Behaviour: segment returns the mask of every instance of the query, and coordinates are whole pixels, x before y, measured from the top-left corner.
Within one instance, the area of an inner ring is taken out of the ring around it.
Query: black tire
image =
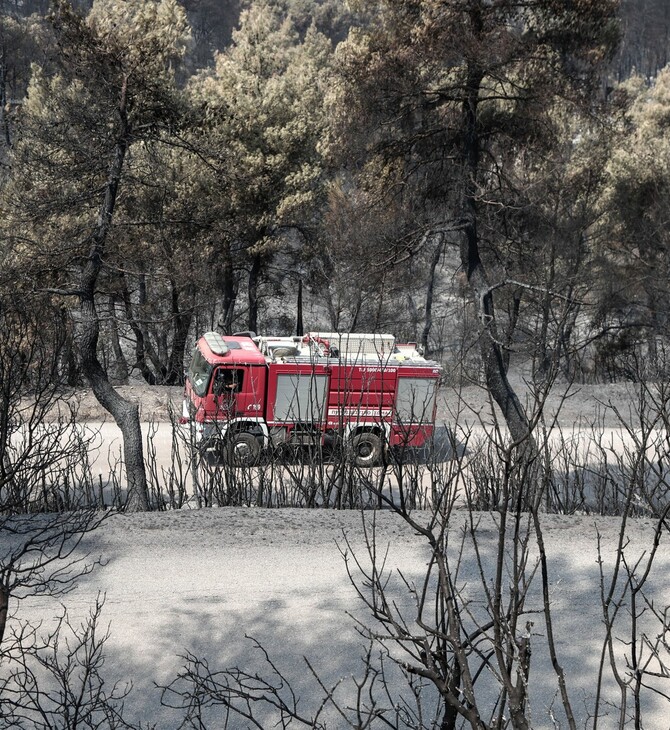
[[[375,466],[380,463],[382,455],[382,443],[380,438],[377,434],[370,432],[363,432],[356,435],[352,438],[351,445],[354,464],[358,467],[370,467]]]
[[[258,463],[260,456],[261,446],[259,441],[252,433],[246,432],[238,432],[229,437],[226,444],[226,460],[228,464],[239,467],[252,466]]]

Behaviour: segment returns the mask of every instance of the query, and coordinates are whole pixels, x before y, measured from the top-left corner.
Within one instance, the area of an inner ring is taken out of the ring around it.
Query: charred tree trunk
[[[146,382],[150,385],[156,385],[156,376],[149,366],[146,352],[144,331],[134,317],[130,292],[124,275],[123,299],[126,319],[135,337],[135,362],[132,369],[137,368]]]
[[[503,358],[505,373],[509,371],[511,352],[511,345],[518,322],[520,314],[522,297],[521,290],[517,289],[514,293],[508,308],[508,320],[504,343],[508,346],[503,349]]]
[[[126,359],[121,346],[116,315],[116,296],[110,296],[109,301],[109,321],[111,346],[114,357],[113,365],[110,369],[115,381],[120,384],[127,384],[129,375],[128,366]]]
[[[519,443],[527,442],[530,437],[530,425],[526,414],[508,379],[504,352],[497,330],[493,294],[480,253],[478,227],[477,181],[480,161],[480,147],[478,111],[478,100],[483,73],[473,62],[468,74],[462,112],[463,147],[462,152],[463,178],[462,207],[462,238],[460,248],[460,257],[477,314],[480,329],[479,344],[484,370],[486,385],[491,396],[499,406],[513,440]],[[481,20],[474,10],[472,21],[475,32],[481,31]]]
[[[646,355],[647,371],[644,375],[648,378],[657,378],[661,370],[657,342],[657,336],[660,328],[659,323],[659,314],[657,304],[657,297],[656,292],[647,291],[647,302],[649,325],[646,329],[647,351]]]
[[[303,311],[303,283],[301,277],[298,282],[297,307],[296,336],[304,336]]]
[[[425,315],[425,322],[421,337],[421,343],[424,353],[429,354],[429,337],[432,326],[432,309],[434,294],[435,277],[437,268],[444,249],[444,234],[439,234],[439,241],[433,253],[430,266],[428,283],[426,292]]]
[[[11,141],[8,116],[7,111],[8,106],[7,93],[6,64],[3,51],[0,57],[0,135],[2,135],[3,143],[8,149],[11,145]]]
[[[98,402],[111,414],[122,433],[124,460],[128,490],[127,507],[129,511],[149,510],[149,499],[143,454],[143,445],[138,406],[125,400],[112,386],[97,356],[97,349],[100,330],[100,323],[95,301],[96,287],[102,267],[106,241],[111,225],[126,154],[130,143],[130,132],[126,115],[125,84],[121,96],[119,111],[121,130],[115,149],[96,225],[91,235],[88,257],[80,275],[79,288],[80,318],[79,352],[82,373],[88,381]]]
[[[248,282],[248,303],[249,307],[248,318],[248,329],[253,332],[258,332],[258,285],[260,276],[262,269],[262,257],[259,253],[253,257]]]
[[[150,324],[144,319],[143,314],[146,310],[148,301],[147,290],[147,280],[145,272],[141,271],[138,276],[138,310],[140,314],[140,318],[136,325],[141,329],[143,336],[144,350],[152,365],[154,375],[152,384],[158,384],[162,383],[166,373],[166,365],[167,357],[162,357],[161,348],[161,336],[154,333],[153,339]],[[154,341],[156,341],[156,346],[153,345]]]
[[[80,371],[76,354],[76,347],[73,336],[73,331],[72,322],[67,309],[63,304],[60,308],[60,319],[65,333],[63,347],[63,366],[67,374],[66,381],[68,386],[75,387],[80,385]]]
[[[0,585],[0,643],[1,645],[6,631],[9,603],[9,592],[4,585]]]
[[[166,385],[176,385],[183,384],[183,373],[186,345],[192,318],[192,307],[186,311],[182,311],[179,293],[176,283],[172,280],[171,288],[173,330],[173,338],[172,347],[168,363],[165,381]]]
[[[232,258],[232,253],[228,244],[222,252],[222,285],[223,287],[222,314],[219,321],[219,328],[226,334],[231,334],[237,293],[235,283],[235,279]]]

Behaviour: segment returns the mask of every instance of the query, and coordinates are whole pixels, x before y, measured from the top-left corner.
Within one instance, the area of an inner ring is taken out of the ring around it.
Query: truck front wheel
[[[258,463],[260,452],[260,444],[257,438],[252,434],[248,432],[239,432],[230,436],[226,445],[226,455],[227,461],[230,465],[239,467],[248,466],[252,466]]]
[[[354,436],[351,442],[354,464],[359,467],[371,467],[376,465],[381,461],[382,453],[382,442],[378,435],[371,432],[363,432]]]

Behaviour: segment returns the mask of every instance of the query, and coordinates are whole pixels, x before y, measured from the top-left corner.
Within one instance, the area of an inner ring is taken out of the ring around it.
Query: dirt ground
[[[528,382],[519,377],[512,376],[509,380],[529,415],[540,412],[547,426],[575,427],[604,427],[615,428],[635,422],[640,402],[640,386],[632,383],[588,384],[555,384],[546,396],[535,394]],[[442,388],[438,400],[438,422],[466,424],[491,423],[493,413],[499,414],[497,407],[493,408],[488,393],[483,387],[469,386],[460,389]],[[654,385],[649,389],[654,392]]]
[[[579,384],[554,386],[546,399],[543,412],[548,425],[556,418],[561,426],[571,426],[577,424],[582,426],[597,425],[605,427],[616,427],[621,425],[621,420],[628,423],[634,421],[640,386],[629,383],[608,384]],[[469,385],[461,388],[443,387],[438,395],[438,422],[452,425],[456,423],[465,424],[491,423],[493,413],[486,390],[480,386]],[[172,415],[180,416],[184,389],[179,386],[150,386],[143,384],[134,384],[116,388],[124,398],[139,403],[142,422],[168,422]],[[77,420],[84,422],[110,420],[110,416],[99,404],[90,389],[82,389],[66,396],[66,401],[75,408]],[[519,377],[512,377],[512,385],[529,412],[533,411],[534,399],[529,385]]]
[[[177,418],[181,415],[183,395],[183,386],[151,386],[144,384],[134,384],[132,385],[120,386],[116,388],[120,395],[129,401],[138,403],[140,407],[140,414],[142,422],[166,422],[171,420],[171,414]],[[73,407],[78,421],[86,422],[111,420],[111,417],[98,402],[91,389],[81,389],[65,396],[65,400]]]

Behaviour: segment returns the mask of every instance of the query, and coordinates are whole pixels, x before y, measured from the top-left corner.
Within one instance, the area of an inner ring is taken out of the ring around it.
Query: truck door
[[[238,366],[220,366],[216,369],[212,382],[212,389],[219,418],[257,417],[262,415],[262,404],[264,389],[265,367]]]
[[[237,414],[238,408],[238,394],[243,386],[245,378],[245,374],[243,369],[230,367],[219,367],[215,370],[212,382],[212,393],[214,397],[214,401],[217,414],[217,418],[232,418]]]

